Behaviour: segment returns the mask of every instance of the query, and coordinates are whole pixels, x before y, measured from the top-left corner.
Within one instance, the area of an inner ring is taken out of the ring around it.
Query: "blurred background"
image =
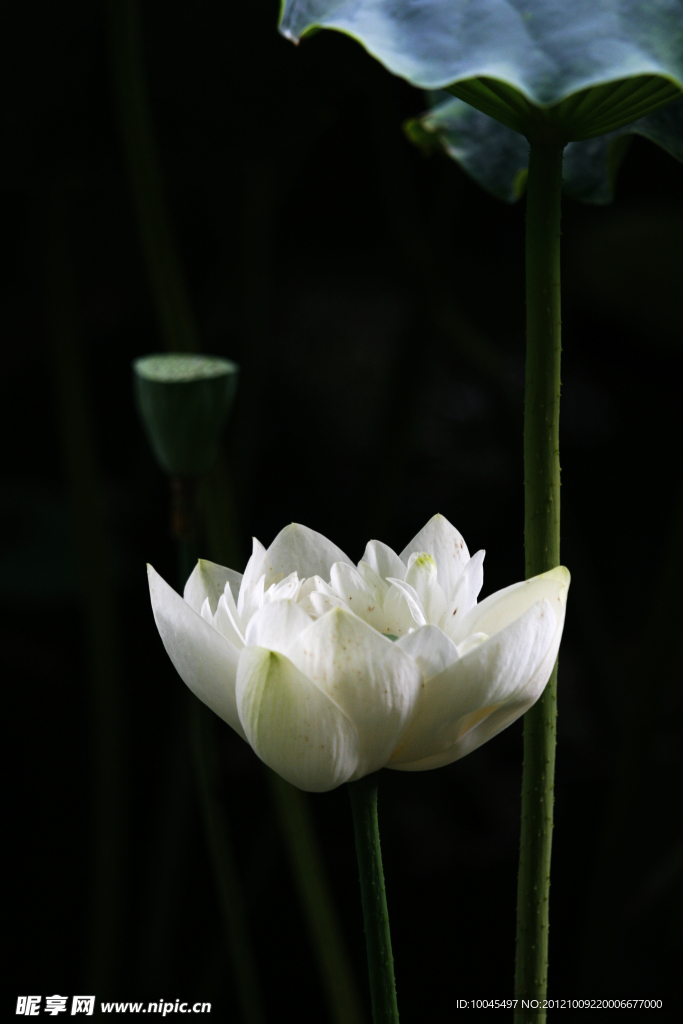
[[[491,198],[444,156],[425,157],[405,140],[401,122],[425,108],[424,95],[389,75],[350,39],[324,32],[295,47],[277,35],[277,0],[246,4],[6,0],[2,14],[2,405],[7,414],[2,464],[0,590],[6,709],[11,957],[7,1001],[13,1014],[18,994],[96,992],[101,999],[207,999],[226,1020],[246,1020],[228,949],[186,740],[184,690],[164,652],[149,607],[145,561],[178,587],[167,480],[152,458],[134,407],[130,360],[148,353],[192,348],[238,361],[241,381],[219,461],[202,485],[203,554],[242,570],[254,535],[267,545],[292,520],[323,532],[357,561],[372,536],[400,550],[437,510],[459,527],[472,551],[487,549],[484,595],[523,577],[524,202],[508,207]],[[593,208],[566,201],[563,224],[562,556],[573,577],[560,671],[549,995],[663,998],[675,994],[673,908],[680,893],[683,849],[676,797],[680,783],[682,499],[680,405],[683,212],[680,164],[638,137],[623,160],[613,205]],[[522,745],[522,721],[462,761],[427,774],[386,772],[380,791],[380,819],[402,1020],[448,1019],[457,998],[512,996]],[[215,783],[239,878],[266,1020],[296,1017],[335,1022],[268,772],[237,736],[215,719]],[[304,799],[332,898],[337,931],[369,1021],[364,942],[348,795],[344,789]]]

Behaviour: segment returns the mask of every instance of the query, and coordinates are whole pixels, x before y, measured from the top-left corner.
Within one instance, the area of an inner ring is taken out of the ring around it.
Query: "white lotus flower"
[[[411,771],[438,767],[459,759],[508,726],[539,699],[558,655],[570,575],[563,567],[501,590],[476,604],[483,581],[483,550],[470,558],[464,539],[444,517],[435,515],[399,556],[384,544],[371,540],[358,567],[324,536],[295,523],[282,531],[267,550],[256,540],[244,575],[201,559],[179,597],[150,566],[150,591],[156,623],[169,656],[186,685],[253,747],[260,758],[288,781],[307,791],[325,791],[385,767]]]

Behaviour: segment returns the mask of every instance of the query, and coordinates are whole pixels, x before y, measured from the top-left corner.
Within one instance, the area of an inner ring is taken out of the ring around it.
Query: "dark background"
[[[144,440],[132,399],[130,360],[169,345],[141,239],[113,76],[107,4],[15,2],[3,4],[1,209],[3,409],[1,598],[8,822],[11,971],[6,978],[9,1013],[19,994],[96,992],[100,999],[210,999],[220,1019],[241,1020],[189,764],[173,754],[183,689],[164,652],[149,609],[145,561],[176,585],[175,551],[168,530],[169,489]],[[459,527],[472,551],[487,548],[485,594],[523,578],[522,412],[524,349],[524,202],[510,208],[491,198],[444,157],[425,158],[404,139],[400,124],[425,106],[422,94],[389,75],[350,39],[324,32],[296,48],[276,34],[277,3],[145,2],[140,3],[145,80],[168,213],[182,274],[170,307],[186,292],[200,350],[236,359],[243,372],[220,463],[204,486],[206,555],[242,569],[253,533],[267,545],[287,522],[299,521],[329,536],[356,561],[371,536],[400,549],[437,510]],[[680,164],[639,137],[624,158],[612,207],[565,205],[563,227],[562,559],[574,575],[560,666],[556,809],[551,900],[550,995],[676,998],[674,913],[683,857],[677,792],[680,775],[682,502],[680,461],[683,214]],[[464,760],[432,773],[383,773],[380,816],[402,1020],[451,1020],[456,998],[512,996],[522,721]],[[216,719],[221,796],[241,877],[269,1020],[330,1018],[263,766],[244,743]],[[349,954],[367,1006],[363,935],[348,797],[343,789],[308,799]],[[174,874],[161,877],[162,824],[172,768],[180,778]]]

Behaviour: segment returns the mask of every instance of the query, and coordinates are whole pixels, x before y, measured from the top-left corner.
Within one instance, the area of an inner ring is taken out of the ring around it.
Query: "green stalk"
[[[173,231],[166,204],[164,185],[154,135],[145,81],[139,8],[136,0],[109,0],[109,11],[113,80],[130,184],[134,200],[140,237],[163,337],[171,351],[194,352],[199,349],[197,328],[187,291]]]
[[[139,9],[136,0],[110,0],[109,7],[113,79],[126,159],[143,251],[164,341],[170,351],[193,352],[199,348],[196,327],[168,211],[145,82]],[[205,762],[211,741],[210,731],[202,729],[199,709],[193,697],[191,744],[203,820],[226,931],[227,943],[244,1019],[256,1024],[264,1019],[256,982],[254,962],[248,939],[240,887],[225,821],[221,819],[211,768]],[[179,876],[185,851],[176,819],[184,812],[185,782],[171,763],[168,773],[167,815],[160,829],[165,845],[154,860],[163,865],[163,878],[171,879]],[[173,480],[172,529],[178,541],[181,588],[197,560],[191,539],[195,498],[190,480]],[[151,934],[160,936],[160,925],[170,926],[170,894],[156,892],[151,915]],[[184,743],[181,736],[173,760],[182,762]]]
[[[232,844],[218,790],[218,754],[213,729],[212,715],[195,697],[188,694],[191,719],[191,735],[195,774],[208,849],[213,868],[238,997],[245,1024],[262,1024],[266,1020],[260,993],[254,956],[248,934],[247,915]]]
[[[154,137],[153,124],[146,90],[139,9],[136,0],[109,0],[109,23],[111,35],[113,80],[123,143],[143,251],[164,342],[170,351],[194,352],[201,348],[166,201],[163,177]],[[338,1006],[347,1007],[346,1024],[362,1020],[329,889],[312,823],[306,814],[296,814],[291,800],[274,786],[273,793],[285,834],[299,893],[315,943],[315,950],[328,993],[335,998],[330,1008],[332,1019],[340,1021]],[[236,541],[231,527],[233,498],[224,461],[220,458],[204,480],[206,526],[212,557],[227,565],[235,564]],[[264,209],[262,175],[249,174],[247,184],[254,201],[246,210],[250,218],[246,235],[251,254],[246,291],[255,291],[263,299],[263,246],[266,224],[258,222],[260,231],[254,231],[254,216],[262,220]],[[262,314],[267,302],[249,302],[248,326],[257,330],[259,344],[268,342]],[[178,843],[170,842],[164,877],[178,877],[182,852]],[[152,930],[158,935],[169,915],[152,914]],[[177,823],[168,818],[160,831],[170,838],[177,833]],[[183,582],[195,564],[184,550]],[[178,773],[169,771],[172,796],[176,791]],[[311,879],[317,878],[318,898],[312,898]],[[309,874],[294,866],[308,860],[311,870]],[[325,934],[332,945],[317,941]],[[293,813],[298,827],[287,820]],[[340,986],[345,988],[346,996],[340,997]],[[173,798],[167,804],[172,809]]]
[[[359,869],[371,995],[374,1024],[398,1024],[398,1013],[388,912],[381,855],[377,811],[378,772],[349,785]]]
[[[56,192],[43,216],[47,224],[46,281],[47,328],[52,351],[59,432],[72,501],[87,656],[87,685],[92,739],[93,811],[93,862],[91,882],[92,902],[86,978],[94,990],[109,991],[116,986],[122,953],[125,904],[127,799],[126,759],[126,719],[114,564],[96,442],[96,426],[83,350],[75,268],[70,243],[70,218],[66,194]]]
[[[212,867],[238,999],[245,1024],[264,1024],[266,1018],[259,989],[257,971],[249,931],[242,887],[225,814],[222,808],[218,782],[218,753],[213,728],[213,715],[190,693],[186,691],[184,704],[190,721],[190,736],[195,779],[208,851]],[[181,591],[197,561],[196,502],[199,485],[196,479],[174,477],[171,481],[172,497],[172,529],[176,540]]]
[[[525,472],[525,577],[530,578],[559,565],[560,473],[559,459],[560,341],[560,220],[561,212],[562,144],[544,145],[534,142],[531,146],[527,189],[526,254],[527,344],[524,446]],[[550,865],[551,855],[556,733],[556,697],[557,665],[541,698],[525,715],[520,854],[518,887],[515,995],[520,1000],[515,1015],[515,1022],[543,1022],[546,1014],[521,1008],[521,999],[545,999],[547,989]]]
[[[331,1020],[338,1024],[362,1024],[364,1017],[352,970],[347,955],[324,868],[323,856],[318,843],[306,795],[270,770],[268,776],[272,793],[286,841],[291,867],[297,886],[327,995]]]

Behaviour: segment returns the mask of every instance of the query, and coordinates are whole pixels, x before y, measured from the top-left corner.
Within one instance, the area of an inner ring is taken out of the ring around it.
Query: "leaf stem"
[[[381,856],[377,811],[378,772],[348,785],[352,808],[357,856],[358,860],[374,1024],[398,1024],[398,1014],[388,913]]]
[[[533,142],[530,153],[527,202],[526,241],[527,352],[524,445],[525,473],[525,531],[526,575],[527,579],[559,565],[560,517],[559,414],[560,388],[560,221],[561,211],[562,145]],[[547,990],[548,920],[556,733],[556,695],[557,665],[542,696],[525,716],[521,831],[518,887],[515,995],[519,999],[544,999]],[[525,1010],[518,1004],[514,1021],[542,1024],[546,1014]]]

